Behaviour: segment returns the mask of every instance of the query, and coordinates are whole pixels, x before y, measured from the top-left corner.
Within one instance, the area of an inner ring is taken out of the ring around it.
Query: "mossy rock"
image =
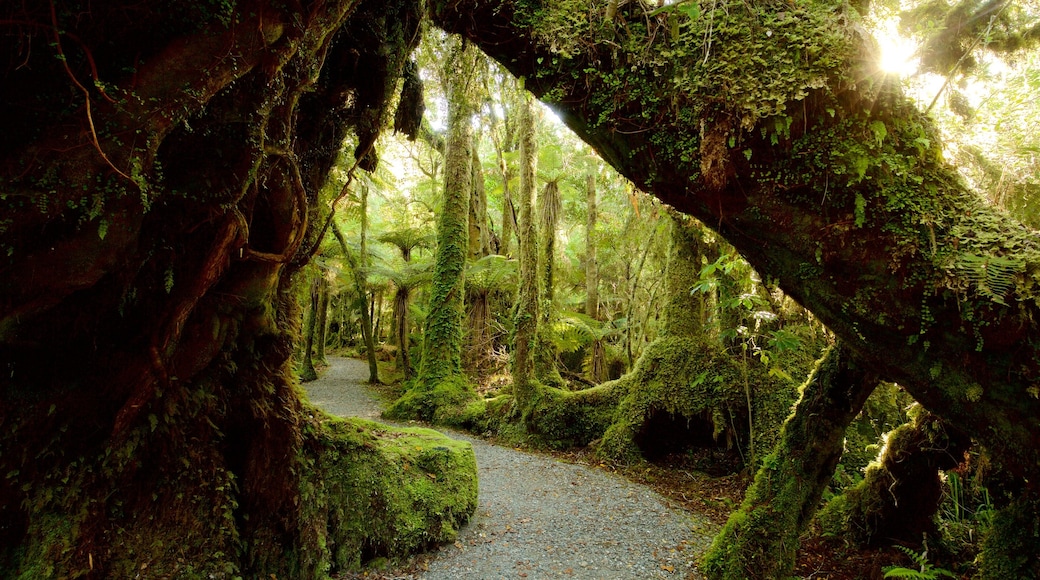
[[[343,420],[320,415],[311,443],[321,448],[313,472],[316,476],[304,480],[304,498],[315,498],[315,530],[328,530],[324,540],[332,570],[355,570],[376,557],[396,558],[455,539],[460,526],[467,522],[476,508],[478,489],[475,455],[469,443],[452,439],[427,428],[392,428],[382,424],[355,418]]]

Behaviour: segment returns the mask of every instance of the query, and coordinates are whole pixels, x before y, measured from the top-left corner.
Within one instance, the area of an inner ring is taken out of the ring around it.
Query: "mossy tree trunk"
[[[801,397],[791,417],[785,422],[776,449],[763,462],[739,509],[731,515],[725,527],[715,539],[702,564],[704,573],[712,579],[771,579],[788,577],[793,569],[801,535],[815,513],[825,488],[829,485],[843,450],[846,430],[878,383],[877,375],[855,362],[853,354],[840,343],[829,349],[803,387]]]
[[[388,412],[391,417],[419,417],[441,421],[452,421],[445,413],[453,413],[477,395],[462,370],[463,328],[466,262],[468,245],[468,208],[472,190],[472,159],[473,131],[471,121],[476,80],[475,75],[479,53],[474,46],[456,37],[448,40],[451,45],[443,76],[447,84],[448,108],[448,134],[446,142],[444,196],[437,227],[437,246],[432,285],[429,292],[429,309],[424,330],[420,363],[416,378],[406,389],[405,395],[391,406]]]
[[[351,264],[352,276],[354,280],[358,296],[359,311],[361,315],[362,334],[365,345],[366,357],[369,367],[369,383],[376,384],[380,383],[376,348],[377,342],[372,313],[370,308],[367,278],[368,264],[367,237],[368,223],[368,202],[369,188],[367,184],[362,184],[360,194],[361,206],[360,210],[361,220],[359,254],[355,263]],[[344,243],[340,241],[346,256],[350,255]]]
[[[316,323],[315,350],[315,357],[318,363],[323,365],[327,365],[326,353],[326,349],[328,337],[328,314],[330,299],[330,283],[325,271],[323,268],[319,282],[319,292],[318,315]]]
[[[596,176],[591,169],[586,176],[586,198],[587,202],[585,274],[586,302],[585,312],[592,320],[600,320],[599,305],[599,277],[597,255],[597,247],[598,239],[596,234],[597,216],[597,199]],[[598,384],[607,379],[607,373],[604,340],[597,337],[592,343],[588,357],[587,373],[589,379],[594,383]]]
[[[360,259],[349,246],[344,235],[334,220],[331,224],[331,229],[339,245],[345,259],[350,268],[350,274],[354,287],[354,305],[360,319],[360,329],[366,352],[370,373],[369,382],[374,384],[379,383],[378,372],[378,366],[375,354],[375,343],[373,334],[364,274]]]
[[[598,2],[576,16],[571,6],[525,0],[460,0],[436,5],[433,16],[440,26],[470,38],[517,76],[527,78],[527,88],[550,103],[570,127],[625,176],[676,209],[695,216],[719,232],[761,273],[818,317],[872,370],[904,387],[923,406],[987,446],[1011,489],[1026,496],[1015,504],[1036,504],[1040,474],[1040,339],[1040,239],[1022,224],[984,204],[943,160],[940,139],[931,121],[879,70],[877,45],[866,35],[853,6],[834,0],[815,0],[794,6],[727,1],[713,7],[710,17],[692,18],[676,8],[650,15],[644,3],[626,3],[612,19],[605,19],[606,3]]]
[[[493,353],[493,345],[491,324],[490,287],[467,285],[467,326],[466,369],[470,372],[479,374],[487,365]],[[487,216],[487,198],[483,171],[477,148],[473,146],[472,155],[472,193],[469,206],[469,231],[468,260],[471,264],[491,254],[491,239]]]
[[[534,367],[534,351],[539,318],[536,227],[534,222],[533,203],[537,154],[534,126],[534,106],[529,96],[523,95],[519,118],[520,182],[516,197],[519,213],[517,227],[519,238],[519,280],[515,314],[512,359],[513,394],[519,408],[527,409],[532,405],[536,389]]]
[[[557,365],[558,353],[551,332],[555,314],[554,299],[555,301],[556,237],[562,204],[558,181],[553,180],[547,182],[539,194],[536,206],[538,209],[537,246],[540,251],[538,257],[540,304],[538,326],[536,332],[536,343],[534,355],[535,377],[544,385],[560,388],[565,386]]]
[[[0,120],[0,445],[0,576],[30,578],[319,577],[378,553],[398,554],[449,538],[474,506],[476,483],[472,451],[429,431],[413,432],[407,447],[369,424],[336,421],[304,406],[297,393],[291,359],[299,332],[296,282],[328,212],[317,196],[345,138],[369,151],[419,26],[419,3],[334,0],[293,12],[286,3],[247,0],[235,3],[116,2],[4,3],[0,9],[3,74]],[[436,475],[403,471],[402,457]],[[439,507],[426,508],[419,499],[436,497]]]
[[[598,455],[615,460],[636,461],[643,457],[656,457],[691,445],[709,446],[721,443],[754,453],[755,441],[746,436],[759,406],[749,404],[753,388],[786,416],[790,402],[784,395],[794,389],[768,374],[761,366],[748,364],[730,355],[714,339],[704,335],[703,295],[690,293],[698,280],[703,254],[703,226],[690,217],[672,211],[668,261],[665,273],[666,300],[663,310],[664,323],[660,336],[645,349],[632,372],[607,385],[622,392],[620,405],[597,450]],[[776,409],[766,409],[765,416],[777,416]],[[772,427],[778,428],[780,421],[774,419]]]

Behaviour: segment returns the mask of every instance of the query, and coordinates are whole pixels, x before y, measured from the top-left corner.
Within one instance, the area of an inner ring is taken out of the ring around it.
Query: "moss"
[[[556,448],[583,446],[602,436],[612,420],[622,391],[612,383],[578,391],[568,391],[538,384],[532,401],[521,420],[526,428],[527,442],[541,447]]]
[[[310,475],[302,481],[304,501],[314,500],[313,515],[324,552],[321,558],[308,554],[308,560],[329,562],[328,572],[357,569],[371,559],[379,557],[397,557],[455,539],[458,528],[469,519],[476,507],[478,489],[475,457],[469,443],[454,440],[432,430],[420,428],[397,429],[361,419],[340,420],[312,411],[315,417],[309,428],[307,446],[317,453]]]
[[[935,416],[915,406],[911,421],[886,434],[884,450],[876,462],[869,465],[861,482],[844,492],[842,500],[825,508],[821,521],[830,527],[825,530],[868,545],[887,545],[893,542],[914,546],[926,534],[932,537],[939,535],[932,519],[938,508],[943,493],[938,471],[956,467],[963,459],[970,442],[963,434],[946,426]]]
[[[986,580],[998,580],[1010,578],[1040,578],[1040,501],[1034,489],[1033,494],[1017,498],[1009,505],[997,511],[993,516],[991,526],[983,541],[983,549],[978,560],[979,568],[979,578]]]
[[[420,383],[421,378],[415,379],[406,389],[405,393],[385,411],[384,416],[394,419],[419,419],[439,424],[464,426],[463,418],[472,415],[473,410],[468,407],[478,401],[478,395],[465,375],[458,374],[430,383]]]
[[[793,414],[784,424],[776,449],[764,461],[738,510],[733,513],[702,560],[702,571],[712,580],[785,577],[793,570],[799,537],[812,517],[841,455],[845,431],[877,383],[877,377],[852,362],[848,351],[840,345],[829,349],[801,390],[801,397]]]
[[[623,393],[617,412],[597,451],[601,456],[618,460],[638,460],[642,454],[636,439],[657,412],[674,417],[711,423],[713,436],[736,446],[747,447],[747,432],[736,430],[736,425],[746,426],[748,403],[744,393],[745,379],[751,388],[756,434],[755,447],[760,458],[771,449],[780,426],[789,413],[795,397],[795,386],[787,381],[769,375],[765,369],[753,363],[746,366],[708,338],[661,338],[648,346],[632,373],[618,381],[618,387]]]

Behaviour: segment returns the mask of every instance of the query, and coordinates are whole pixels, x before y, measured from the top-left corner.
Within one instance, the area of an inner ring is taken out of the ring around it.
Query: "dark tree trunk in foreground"
[[[474,507],[476,484],[473,451],[426,430],[390,433],[363,421],[335,421],[300,402],[290,360],[299,334],[294,276],[309,258],[328,210],[318,205],[317,194],[346,137],[357,144],[362,167],[375,163],[368,153],[419,25],[416,3],[341,0],[313,4],[306,11],[290,12],[282,2],[245,1],[236,3],[130,2],[5,2],[0,9],[0,103],[0,394],[0,576],[32,578],[316,577],[381,553],[397,554],[452,537],[451,531]]]
[[[848,3],[825,1],[786,4],[723,2],[700,15],[673,7],[651,16],[643,3],[628,3],[608,20],[606,2],[594,2],[579,12],[536,1],[458,0],[436,6],[437,24],[468,37],[526,82],[527,88],[554,106],[568,125],[619,171],[663,201],[717,229],[762,275],[778,280],[780,287],[833,330],[863,365],[904,386],[920,404],[984,444],[1014,493],[1025,494],[1011,508],[1035,505],[1040,469],[1040,240],[1035,232],[984,204],[944,161],[933,124],[876,67],[877,51]],[[1030,570],[1037,570],[1040,545],[1034,527],[1022,530]]]

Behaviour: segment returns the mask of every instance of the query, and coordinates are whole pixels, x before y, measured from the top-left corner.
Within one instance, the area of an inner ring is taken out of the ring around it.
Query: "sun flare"
[[[901,36],[898,31],[894,18],[880,27],[875,36],[881,49],[880,68],[886,73],[906,77],[914,75],[918,69],[920,60],[916,53],[918,48],[915,42]]]

